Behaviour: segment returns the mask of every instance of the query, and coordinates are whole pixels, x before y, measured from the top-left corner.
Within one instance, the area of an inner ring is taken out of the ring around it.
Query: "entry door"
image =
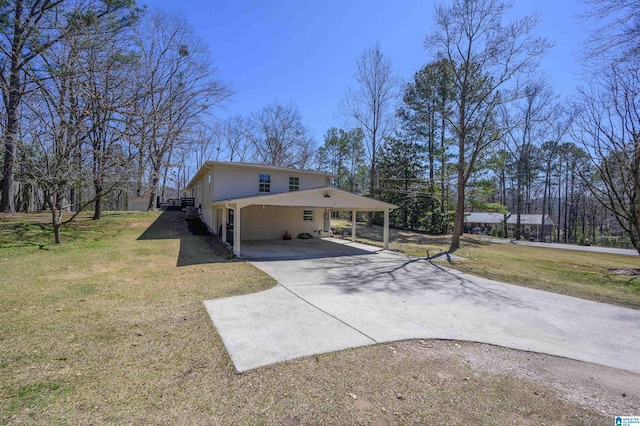
[[[330,211],[326,210],[325,209],[324,216],[324,232],[328,232],[330,228],[331,216],[331,215]]]
[[[226,225],[227,226],[227,230],[226,235],[227,243],[233,246],[234,236],[234,210],[230,209],[228,209],[228,221]]]
[[[222,209],[216,209],[216,224],[218,224],[218,228],[216,231],[221,238],[222,235],[222,227],[225,225],[222,220]]]

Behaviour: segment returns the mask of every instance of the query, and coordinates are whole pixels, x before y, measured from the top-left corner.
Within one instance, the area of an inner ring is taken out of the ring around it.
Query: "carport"
[[[350,240],[335,238],[316,238],[312,239],[292,239],[291,241],[277,240],[257,240],[243,241],[242,246],[243,258],[252,261],[272,261],[308,259],[320,259],[334,257],[369,255],[381,251],[381,248],[364,244],[355,243]]]
[[[275,194],[262,195],[218,201],[211,204],[213,211],[213,230],[220,230],[222,239],[227,240],[227,218],[233,217],[233,251],[236,257],[242,257],[241,245],[243,240],[276,239],[280,229],[289,217],[304,210],[323,212],[324,222],[319,222],[319,217],[313,225],[320,224],[317,237],[328,235],[328,219],[332,211],[349,211],[354,219],[357,212],[383,212],[384,216],[383,230],[383,243],[384,249],[388,249],[389,228],[389,212],[394,209],[395,205],[354,194],[334,188],[326,187]],[[351,240],[355,243],[356,233],[356,222],[352,219]],[[260,231],[272,228],[270,235]]]

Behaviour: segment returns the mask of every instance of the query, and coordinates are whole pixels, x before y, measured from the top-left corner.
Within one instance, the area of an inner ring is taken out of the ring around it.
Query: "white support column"
[[[237,204],[234,213],[234,243],[233,247],[234,253],[237,258],[241,257],[241,216],[241,209]]]
[[[352,242],[354,242],[355,244],[356,236],[356,211],[352,211],[352,229],[351,236]]]
[[[383,246],[385,250],[388,250],[389,230],[389,210],[388,208],[384,210],[384,223],[383,242]]]
[[[218,225],[217,221],[217,215],[216,210],[212,205],[211,208],[211,225],[212,229],[211,230],[214,235],[217,235],[219,223]]]
[[[222,228],[222,233],[221,237],[223,242],[227,243],[227,230],[228,214],[228,210],[226,206],[222,208],[222,218],[221,222]]]

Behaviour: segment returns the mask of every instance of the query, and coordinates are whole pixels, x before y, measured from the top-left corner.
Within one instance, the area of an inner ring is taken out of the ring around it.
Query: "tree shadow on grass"
[[[184,219],[184,212],[177,210],[165,210],[142,234],[137,240],[180,240],[180,248],[176,266],[185,266],[201,264],[218,263],[228,262],[229,260],[225,253],[226,248],[214,247],[213,245],[222,243],[215,241],[214,237],[201,235],[194,235],[189,229],[189,225]]]

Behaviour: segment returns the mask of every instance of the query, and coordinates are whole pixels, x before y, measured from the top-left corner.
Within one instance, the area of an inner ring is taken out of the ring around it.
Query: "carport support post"
[[[234,212],[234,232],[233,236],[234,242],[233,248],[235,256],[239,258],[241,255],[240,244],[241,246],[241,237],[240,239],[241,231],[241,210],[240,206],[236,205]]]
[[[227,244],[227,232],[228,214],[228,210],[226,206],[222,208],[222,224],[221,222],[222,228],[222,233],[221,237],[223,242]]]
[[[351,238],[352,242],[354,242],[355,244],[356,236],[356,211],[352,211],[352,223]]]
[[[388,208],[384,210],[384,216],[383,237],[383,246],[385,250],[388,250],[389,230],[389,210]]]

